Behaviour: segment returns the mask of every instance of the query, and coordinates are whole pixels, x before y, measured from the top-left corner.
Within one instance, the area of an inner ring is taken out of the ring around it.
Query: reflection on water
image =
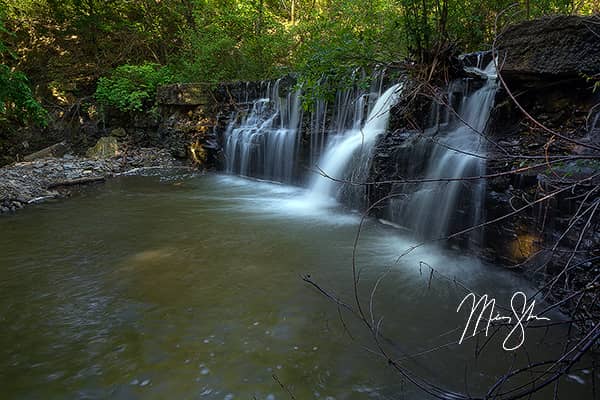
[[[385,361],[360,347],[371,342],[359,323],[345,313],[341,314],[355,341],[346,333],[336,307],[300,279],[305,273],[349,302],[352,298],[352,246],[361,216],[334,206],[313,207],[301,189],[216,175],[210,176],[125,177],[86,190],[66,201],[40,205],[0,220],[0,324],[0,385],[4,398],[286,399],[290,397],[273,378],[273,374],[299,399],[383,399],[400,398],[428,398],[389,369]],[[429,272],[419,268],[421,260],[451,277],[457,276],[471,288],[506,300],[515,289],[530,290],[517,276],[480,264],[467,257],[427,247],[417,249],[395,265],[396,257],[413,243],[393,229],[368,220],[360,241],[357,261],[361,276],[361,293],[367,302],[371,288],[382,272],[391,268],[379,287],[372,308],[376,318],[383,317],[385,335],[394,339],[393,353],[400,359],[458,339],[463,320],[454,311],[466,292],[450,281],[429,279]],[[479,394],[509,368],[512,358],[494,341],[476,361],[472,358],[474,345],[468,341],[460,346],[454,345],[404,361],[412,370],[451,389]],[[547,335],[545,345],[536,345],[540,336],[533,332],[526,338],[530,357],[559,350],[557,333]],[[563,392],[589,393],[591,376],[575,372],[576,379],[560,383]]]

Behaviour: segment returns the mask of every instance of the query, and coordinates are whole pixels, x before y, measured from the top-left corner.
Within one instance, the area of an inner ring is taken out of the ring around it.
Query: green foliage
[[[56,81],[63,86],[77,82],[94,82],[98,76],[106,76],[115,65],[143,66],[150,62],[168,66],[178,80],[209,82],[268,79],[290,71],[298,72],[307,98],[328,97],[335,89],[355,82],[348,77],[358,68],[368,70],[378,64],[390,65],[408,58],[420,63],[430,63],[438,50],[451,43],[463,51],[487,49],[493,39],[495,22],[501,28],[506,24],[551,13],[576,13],[588,15],[599,11],[596,0],[496,0],[492,2],[480,0],[89,0],[0,0],[0,7],[4,7],[10,27],[18,33],[19,66],[37,84],[41,81],[48,92],[48,82]],[[107,76],[99,81],[98,99],[126,110],[139,109],[153,98],[153,88],[146,88],[144,79],[151,79],[160,68],[154,66],[151,71],[120,70],[125,76]]]
[[[500,0],[489,2],[478,0],[341,0],[333,2],[327,1],[316,2],[315,11],[300,19],[293,32],[299,43],[294,50],[292,68],[299,72],[307,103],[317,98],[329,97],[336,89],[354,82],[352,73],[357,67],[367,71],[376,64],[390,65],[407,57],[419,63],[431,63],[438,50],[451,48],[450,44],[457,44],[459,49],[466,52],[489,48],[494,38],[496,22],[500,30],[507,24],[548,14],[565,13],[592,14],[594,1],[550,0],[530,1]]]
[[[96,92],[96,98],[102,105],[114,107],[124,112],[143,111],[145,107],[151,104],[155,101],[156,91],[158,86],[170,83],[174,81],[174,76],[169,68],[160,66],[152,63],[148,63],[140,65],[124,65],[117,68],[107,77],[101,77],[98,81]]]
[[[2,10],[0,7],[0,35],[8,35],[9,33],[4,26],[4,24],[2,20],[3,16]],[[6,53],[10,53],[9,49],[8,48],[1,39],[1,36],[0,39],[0,56],[4,55]]]
[[[12,70],[8,65],[2,63],[0,66],[0,123],[15,122],[21,124],[31,122],[44,127],[47,123],[47,112],[35,98],[31,90],[27,77],[21,72]],[[13,55],[5,44],[0,39],[0,56],[13,58]],[[5,28],[0,15],[0,34],[10,34]]]
[[[400,9],[393,2],[378,0],[342,0],[332,3],[312,18],[300,21],[295,29],[295,33],[300,39],[300,44],[296,50],[293,62],[294,68],[299,73],[307,107],[316,98],[330,98],[336,89],[350,86],[356,83],[368,84],[368,79],[354,73],[357,69],[368,70],[376,64],[384,64],[398,60],[406,54],[400,35]]]
[[[193,26],[187,28],[182,34],[183,46],[180,59],[173,64],[183,80],[190,81],[217,82],[235,80],[252,80],[268,78],[280,73],[280,68],[286,65],[288,53],[292,43],[292,39],[283,23],[262,2],[240,1],[197,1]]]
[[[600,90],[600,72],[599,74],[591,75],[583,74],[582,76],[587,82],[592,84],[592,89],[594,93],[595,93]]]
[[[69,24],[72,30],[80,35],[98,53],[120,57],[123,61],[139,63],[150,60],[163,64],[168,62],[172,54],[179,50],[180,41],[178,37],[181,29],[190,17],[189,9],[186,5],[187,1],[173,0],[61,0],[47,0],[50,6],[50,15],[61,15],[64,21]]]
[[[29,86],[28,78],[22,73],[13,71],[6,65],[0,63],[0,121],[4,122],[15,121],[19,123],[31,122],[44,127],[47,123],[47,112],[35,98]]]

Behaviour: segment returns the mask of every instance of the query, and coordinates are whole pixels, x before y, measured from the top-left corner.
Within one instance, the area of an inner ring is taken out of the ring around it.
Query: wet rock
[[[121,139],[127,136],[127,133],[125,129],[123,128],[118,128],[111,130],[110,135]]]
[[[296,76],[290,75],[286,75],[277,80],[246,82],[242,81],[226,83],[222,83],[216,86],[211,92],[215,100],[222,105],[227,104],[235,104],[240,105],[247,104],[252,100],[263,96],[267,88],[274,88],[278,82],[279,96],[286,96],[293,88],[297,82]]]
[[[460,55],[459,59],[465,67],[484,69],[486,65],[492,61],[492,51],[481,51],[479,52],[469,53]]]
[[[507,52],[502,74],[512,93],[517,95],[520,106],[537,121],[549,129],[566,135],[581,143],[589,142],[590,135],[585,129],[587,117],[593,126],[594,117],[587,114],[598,103],[598,98],[581,74],[600,73],[600,38],[591,32],[598,31],[600,19],[564,16],[527,22],[511,27],[500,41],[500,47]],[[540,206],[534,206],[486,227],[484,252],[491,259],[511,266],[522,262],[525,254],[539,245],[543,248],[551,248],[566,229],[578,205],[577,198],[585,188],[576,188],[573,194],[557,196]],[[551,168],[545,166],[488,181],[485,208],[487,221],[505,216],[535,200],[559,179],[574,180],[590,176],[599,169],[597,164],[581,161],[553,164]],[[563,140],[551,140],[552,135],[542,129],[536,129],[502,87],[496,95],[496,104],[488,124],[490,137],[510,154],[537,157],[582,154],[592,151]],[[510,162],[487,162],[487,174],[492,175],[536,164],[537,160]],[[571,249],[578,238],[566,237],[560,242],[559,252]],[[487,154],[491,160],[504,158],[504,153],[497,148],[490,147]],[[534,270],[540,261],[548,260],[547,254],[543,258],[528,260],[523,269]],[[579,250],[594,249],[583,239]],[[555,257],[547,268],[560,262],[560,257]],[[509,232],[515,232],[517,239]]]

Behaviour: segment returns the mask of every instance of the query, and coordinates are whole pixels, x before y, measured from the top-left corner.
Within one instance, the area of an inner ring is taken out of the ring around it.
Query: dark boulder
[[[540,74],[560,76],[579,76],[583,74],[592,75],[600,72],[600,17],[557,16],[524,22],[511,26],[498,39],[498,46],[503,75],[509,77],[521,77],[525,78]]]

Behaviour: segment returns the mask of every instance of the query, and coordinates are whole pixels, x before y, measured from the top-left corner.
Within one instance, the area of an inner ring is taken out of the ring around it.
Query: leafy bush
[[[35,98],[31,90],[27,77],[21,72],[12,70],[8,65],[0,64],[0,122],[4,122],[15,121],[20,123],[32,122],[44,127],[47,123],[47,112]],[[14,57],[6,45],[0,39],[0,56],[6,55],[10,57]],[[0,33],[9,34],[0,18]]]
[[[107,77],[102,77],[99,79],[95,95],[97,100],[104,106],[112,106],[124,112],[143,111],[145,107],[150,105],[155,101],[157,86],[174,82],[174,76],[169,68],[160,66],[152,63],[147,63],[142,65],[123,65],[117,68]]]
[[[0,120],[5,121],[15,120],[20,123],[31,122],[44,127],[47,123],[47,112],[34,97],[29,85],[27,78],[23,73],[13,71],[7,66],[1,63],[0,68]]]

